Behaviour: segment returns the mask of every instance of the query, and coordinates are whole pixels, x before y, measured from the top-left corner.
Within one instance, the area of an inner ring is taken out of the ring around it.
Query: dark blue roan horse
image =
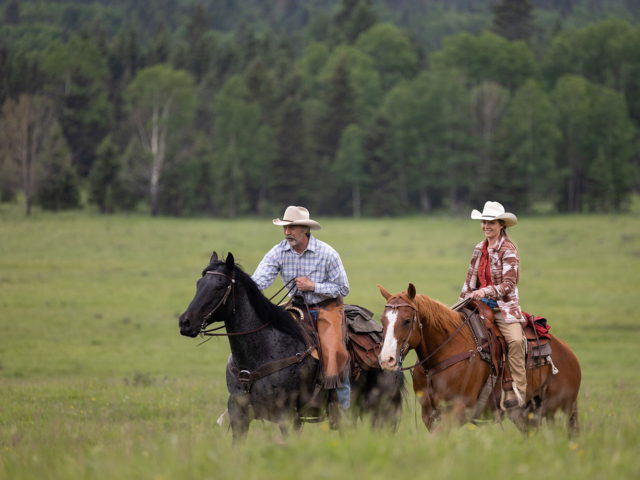
[[[278,424],[284,436],[287,432],[287,426],[291,420],[297,430],[301,430],[305,418],[324,419],[328,404],[327,392],[316,387],[318,362],[312,355],[297,323],[290,314],[268,300],[249,276],[236,264],[230,252],[222,262],[214,251],[209,264],[197,283],[197,291],[188,308],[179,318],[180,334],[195,338],[213,322],[224,322],[232,353],[228,361],[226,377],[229,394],[228,409],[234,441],[246,436],[252,419],[264,419]],[[371,414],[374,425],[389,423],[395,428],[400,420],[403,396],[406,391],[401,373],[378,370],[363,371],[358,378],[351,378],[352,391],[351,400],[354,420],[364,413]]]

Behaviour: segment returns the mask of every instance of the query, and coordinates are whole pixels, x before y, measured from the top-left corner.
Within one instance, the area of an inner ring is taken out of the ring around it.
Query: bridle
[[[232,295],[233,309],[234,316],[236,311],[235,302],[235,271],[232,272],[231,276],[218,272],[209,271],[204,274],[207,275],[219,275],[227,278],[230,282],[221,301],[204,317],[198,333],[201,337],[206,336],[229,336],[242,335],[259,331],[267,326],[272,322],[269,322],[256,329],[246,332],[219,334],[210,333],[225,328],[225,325],[212,329],[206,330],[204,329],[209,325],[208,320],[217,309],[226,304],[226,302],[230,294]]]
[[[422,324],[418,320],[418,311],[415,305],[411,303],[391,304],[387,303],[384,308],[391,308],[393,313],[397,313],[399,307],[406,307],[411,308],[414,312],[411,327],[407,336],[400,350],[398,364],[401,369],[407,353],[408,353],[409,347],[408,343],[411,336],[415,327],[416,323],[420,326],[420,331],[421,341],[423,337],[423,328]]]
[[[420,328],[421,341],[423,337],[423,326],[421,322],[418,322],[418,311],[415,305],[410,303],[403,303],[401,304],[386,304],[384,308],[392,308],[392,311],[397,312],[398,307],[408,307],[414,310],[414,314],[410,331],[406,338],[400,351],[398,363],[398,368],[400,371],[411,370],[418,366],[423,364],[439,351],[443,347],[458,334],[463,327],[469,322],[470,316],[468,316],[456,330],[445,341],[426,357],[422,360],[411,366],[403,368],[402,365],[407,353],[408,353],[409,341],[417,322]]]

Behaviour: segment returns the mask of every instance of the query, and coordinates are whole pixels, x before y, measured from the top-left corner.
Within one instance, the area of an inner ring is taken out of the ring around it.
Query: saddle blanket
[[[549,331],[551,327],[547,324],[547,319],[543,317],[535,317],[523,311],[523,314],[527,320],[530,326],[536,330],[539,338],[550,339]]]

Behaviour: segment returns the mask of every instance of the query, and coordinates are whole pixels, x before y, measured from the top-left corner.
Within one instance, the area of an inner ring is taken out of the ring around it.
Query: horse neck
[[[288,343],[293,343],[283,338],[288,336],[269,326],[258,331],[244,335],[228,336],[231,351],[237,366],[241,369],[252,370],[268,361],[279,358],[283,358],[287,356],[286,352],[296,348],[288,348]],[[235,315],[233,311],[233,303],[229,306],[225,322],[227,333],[237,333],[248,332],[259,328],[269,321],[260,317],[250,303],[247,293],[243,290],[236,290],[235,307]],[[297,350],[289,354],[295,354]]]
[[[440,346],[448,340],[455,330],[448,333],[435,326],[434,322],[423,313],[419,313],[418,320],[422,326],[422,337],[419,345],[415,348],[417,356],[421,360],[428,357],[431,353],[436,351]],[[464,336],[459,332],[432,356],[426,365],[433,366],[450,357],[461,352],[476,348],[476,345],[472,343]]]

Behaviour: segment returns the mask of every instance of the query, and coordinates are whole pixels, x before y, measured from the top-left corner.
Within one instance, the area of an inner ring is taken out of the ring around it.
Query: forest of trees
[[[532,213],[540,203],[563,213],[624,211],[640,185],[640,5],[632,0],[168,0],[32,1],[0,0],[0,201],[25,198],[27,215],[34,204],[51,211],[82,207],[84,200],[106,214],[147,205],[152,215],[279,215],[288,204],[305,205],[316,215],[379,216],[438,211],[461,213],[495,199],[514,211]]]

